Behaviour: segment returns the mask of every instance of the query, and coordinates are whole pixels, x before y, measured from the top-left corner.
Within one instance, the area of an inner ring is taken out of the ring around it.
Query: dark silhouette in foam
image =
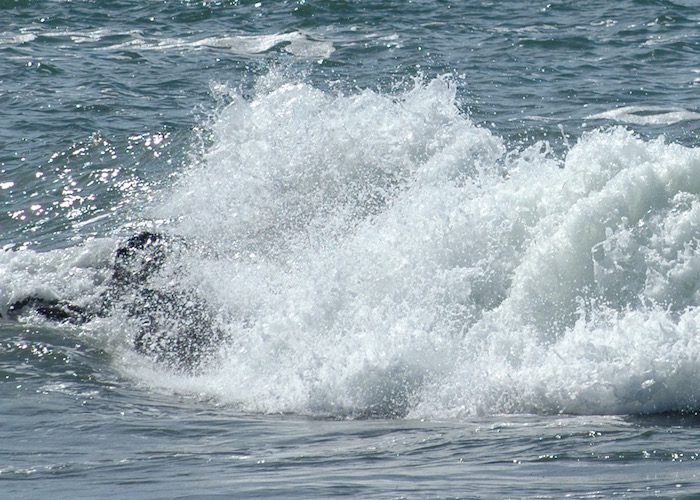
[[[28,296],[9,304],[8,316],[15,318],[28,308],[50,321],[80,324],[97,317],[103,317],[117,311],[122,311],[139,326],[132,342],[136,351],[177,371],[195,374],[214,353],[222,338],[222,333],[214,326],[214,314],[200,295],[194,289],[179,289],[171,285],[157,288],[150,284],[150,279],[160,271],[174,250],[174,246],[182,241],[159,233],[143,232],[131,237],[118,247],[114,255],[112,276],[108,279],[105,292],[101,295],[99,303],[94,309],[86,309],[59,299],[49,299],[38,296]]]

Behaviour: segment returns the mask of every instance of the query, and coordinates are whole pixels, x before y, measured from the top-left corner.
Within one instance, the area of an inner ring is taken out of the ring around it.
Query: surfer
[[[104,317],[121,310],[139,326],[132,343],[136,351],[154,360],[178,371],[189,373],[198,371],[206,359],[213,354],[222,337],[221,332],[214,326],[213,313],[198,293],[192,289],[181,289],[171,286],[156,288],[149,284],[149,279],[162,269],[178,240],[160,233],[142,232],[131,237],[118,247],[114,256],[111,275],[96,307],[87,309],[63,300],[30,295],[14,302],[8,306],[8,317],[15,318],[28,309],[51,321],[82,324],[96,317]]]

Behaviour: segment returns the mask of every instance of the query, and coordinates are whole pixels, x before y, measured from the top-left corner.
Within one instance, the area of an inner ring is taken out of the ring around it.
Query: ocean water
[[[700,495],[700,15],[696,1],[341,1],[114,1],[0,0],[0,498],[197,498],[232,497],[693,498]],[[146,230],[169,241],[163,262],[128,289],[114,286],[120,247]],[[90,313],[88,318],[49,318],[40,305],[52,302]],[[203,356],[182,337],[208,346]],[[28,297],[37,307],[18,307]]]

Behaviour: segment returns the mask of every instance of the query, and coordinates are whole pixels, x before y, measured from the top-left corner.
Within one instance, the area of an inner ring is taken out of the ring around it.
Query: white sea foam
[[[335,50],[333,42],[320,38],[316,35],[299,31],[258,35],[249,35],[243,34],[226,36],[187,38],[146,38],[141,31],[133,30],[123,32],[99,29],[90,31],[62,31],[48,32],[40,31],[32,32],[25,30],[20,33],[0,32],[0,45],[19,45],[32,42],[39,36],[47,38],[62,39],[74,44],[101,44],[104,39],[111,36],[127,37],[128,40],[102,48],[110,50],[136,49],[141,50],[159,50],[215,48],[228,50],[238,55],[255,55],[265,53],[277,47],[292,55],[302,58],[313,58],[324,59],[329,57]]]
[[[6,316],[8,305],[29,295],[52,299],[62,298],[79,305],[84,305],[94,299],[97,287],[108,277],[111,256],[117,242],[109,239],[92,240],[81,246],[47,252],[36,252],[24,250],[0,252],[0,315]]]
[[[36,39],[36,35],[34,33],[24,32],[20,33],[4,32],[0,32],[0,46],[12,46],[25,44],[33,41]]]
[[[625,123],[644,125],[670,125],[684,121],[700,120],[700,113],[690,111],[682,108],[672,107],[646,106],[626,106],[589,116],[587,119],[612,120]]]
[[[212,147],[182,177],[152,216],[175,221],[168,229],[194,242],[179,262],[189,273],[182,279],[205,295],[223,319],[228,337],[216,364],[198,377],[177,377],[156,369],[134,368],[134,356],[125,357],[124,369],[150,385],[217,398],[248,411],[349,415],[399,415],[441,417],[504,412],[634,413],[698,409],[700,394],[696,381],[700,371],[700,151],[658,140],[646,141],[619,127],[585,134],[561,159],[553,156],[546,142],[522,150],[510,149],[491,131],[476,126],[458,110],[451,82],[439,78],[396,96],[367,91],[346,95],[332,94],[273,74],[260,81],[253,99],[235,98],[211,126]]]
[[[115,46],[111,49],[133,48],[148,50],[199,49],[204,47],[211,48],[225,49],[240,55],[253,55],[262,54],[280,46],[285,51],[298,57],[323,59],[329,57],[335,50],[332,42],[319,39],[306,33],[294,31],[285,33],[277,33],[262,35],[238,35],[209,37],[193,39],[149,39],[139,36]]]

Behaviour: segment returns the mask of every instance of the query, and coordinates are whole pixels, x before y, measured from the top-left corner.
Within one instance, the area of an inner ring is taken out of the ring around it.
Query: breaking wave
[[[562,157],[545,142],[515,148],[459,111],[451,80],[442,77],[392,96],[368,90],[349,94],[331,93],[272,74],[260,80],[253,97],[235,96],[210,125],[210,145],[147,216],[165,222],[159,229],[193,242],[177,255],[178,280],[206,298],[226,334],[215,362],[197,376],[175,375],[147,363],[120,347],[114,361],[131,375],[152,386],[212,397],[246,411],[345,416],[457,417],[461,415],[523,412],[599,414],[668,412],[698,409],[700,360],[700,151],[659,140],[644,140],[622,127],[585,133]],[[33,285],[21,276],[27,260],[46,264],[39,273],[44,292],[76,299],[102,282],[115,240],[94,240],[83,247],[44,254],[6,251],[0,258],[5,304]],[[91,329],[94,336],[118,337],[124,325],[108,320]]]

